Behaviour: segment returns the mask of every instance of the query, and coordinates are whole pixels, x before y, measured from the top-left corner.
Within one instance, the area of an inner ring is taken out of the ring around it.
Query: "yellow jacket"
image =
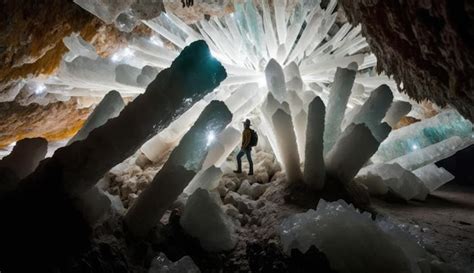
[[[251,132],[250,128],[245,128],[242,134],[242,144],[241,148],[244,149],[248,148],[251,140]]]

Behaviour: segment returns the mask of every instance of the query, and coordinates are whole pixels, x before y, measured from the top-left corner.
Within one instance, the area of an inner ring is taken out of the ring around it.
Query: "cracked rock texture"
[[[474,58],[474,2],[469,0],[428,0],[420,1],[416,0],[396,1],[366,0],[340,0],[349,21],[353,24],[362,24],[362,31],[378,60],[378,71],[383,70],[392,75],[399,84],[403,82],[403,90],[411,97],[419,101],[426,99],[430,100],[441,106],[452,105],[467,118],[474,121]]]
[[[41,106],[37,104],[31,104],[27,106],[22,106],[15,102],[10,102],[0,103],[0,148],[23,138],[43,137],[50,141],[57,141],[71,137],[80,129],[91,110],[88,108],[78,109],[77,104],[74,99],[64,103],[62,102],[52,103],[45,106]]]
[[[58,68],[63,56],[68,50],[63,43],[62,39],[74,32],[78,33],[88,42],[95,47],[99,55],[104,56],[111,54],[126,43],[127,34],[119,31],[112,25],[107,25],[99,19],[77,5],[73,1],[53,0],[19,1],[15,0],[0,1],[0,93],[13,87],[18,80],[53,74]],[[189,8],[182,8],[180,0],[167,3],[167,9],[175,13],[186,22],[194,22],[204,18],[204,14],[221,16],[231,11],[229,1],[218,2],[206,1]],[[133,34],[149,36],[151,32],[145,25],[141,25],[134,30]]]
[[[100,55],[106,55],[119,45],[123,39],[122,35],[112,26],[108,26],[88,12],[82,9],[71,1],[57,0],[48,0],[26,1],[6,0],[0,2],[0,92],[14,85],[17,80],[43,75],[49,75],[55,72],[58,67],[63,56],[68,50],[62,42],[63,38],[74,32],[80,33],[83,38],[94,46]]]
[[[195,2],[193,6],[183,8],[181,1],[168,1],[164,2],[165,7],[166,11],[171,12],[187,23],[194,23],[198,21],[203,19],[208,16],[222,16],[228,13],[233,12],[233,7],[232,2],[235,1],[223,0],[214,1],[212,0],[202,0],[200,1],[193,1]]]

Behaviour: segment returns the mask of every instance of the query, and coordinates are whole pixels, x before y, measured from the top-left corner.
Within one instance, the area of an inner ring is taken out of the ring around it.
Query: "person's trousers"
[[[253,173],[253,163],[251,155],[251,148],[246,148],[248,149],[241,149],[237,156],[238,171],[242,171],[242,161],[241,159],[244,155],[245,154],[249,163],[249,173]]]

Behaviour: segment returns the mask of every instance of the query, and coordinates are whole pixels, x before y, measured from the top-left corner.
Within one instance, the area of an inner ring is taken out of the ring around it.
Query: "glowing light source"
[[[215,58],[217,58],[217,54],[218,55],[215,51],[211,50],[210,49],[211,56]]]
[[[116,62],[120,60],[120,57],[118,53],[116,53],[112,55],[111,60],[114,62]]]
[[[207,146],[209,146],[215,139],[215,133],[213,131],[209,131],[211,132],[208,132],[207,139]]]
[[[210,50],[211,56],[216,59],[220,61],[226,62],[230,62],[230,60],[224,55],[212,50]]]
[[[45,89],[46,91],[46,86],[43,84],[38,84],[35,89],[34,92],[37,95],[44,93]]]
[[[417,150],[419,148],[417,144],[412,144],[411,148],[413,149],[411,150]]]
[[[129,48],[125,48],[121,50],[112,55],[111,59],[113,62],[117,62],[121,61],[126,58],[129,57],[134,56],[134,51]]]
[[[150,37],[150,42],[158,46],[163,47],[164,45],[162,41],[158,36],[154,35],[155,36]]]

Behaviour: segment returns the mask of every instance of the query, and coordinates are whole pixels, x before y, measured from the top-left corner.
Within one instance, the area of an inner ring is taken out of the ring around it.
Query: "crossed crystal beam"
[[[221,61],[226,69],[229,77],[220,86],[231,86],[249,83],[257,83],[263,87],[265,83],[265,76],[263,70],[270,59],[274,59],[284,67],[294,62],[300,67],[302,80],[308,87],[317,86],[315,92],[321,95],[328,92],[336,67],[344,67],[353,60],[358,63],[360,70],[355,82],[364,86],[364,92],[357,98],[351,98],[350,105],[360,105],[373,89],[382,83],[386,83],[395,90],[397,85],[384,75],[376,76],[366,72],[376,65],[376,57],[371,54],[356,54],[362,49],[367,47],[367,43],[360,33],[360,26],[354,28],[348,23],[338,27],[335,23],[336,14],[334,10],[338,1],[332,0],[324,10],[320,6],[320,1],[308,1],[312,3],[297,3],[292,11],[286,10],[286,1],[282,0],[274,1],[273,8],[264,0],[257,7],[252,0],[248,0],[243,3],[235,3],[235,12],[220,18],[213,17],[208,21],[204,20],[190,26],[171,13],[163,13],[155,19],[142,21],[156,33],[151,38],[135,37],[130,39],[128,46],[105,60],[95,55],[78,35],[68,38],[67,43],[71,53],[63,63],[57,77],[46,80],[48,92],[73,96],[96,95],[115,89],[125,96],[132,96],[142,93],[148,82],[138,81],[144,78],[144,67],[154,67],[158,71],[170,66],[172,61],[187,44],[202,39],[209,45],[212,55]],[[150,82],[154,77],[147,77]],[[407,100],[403,96],[398,99]]]

